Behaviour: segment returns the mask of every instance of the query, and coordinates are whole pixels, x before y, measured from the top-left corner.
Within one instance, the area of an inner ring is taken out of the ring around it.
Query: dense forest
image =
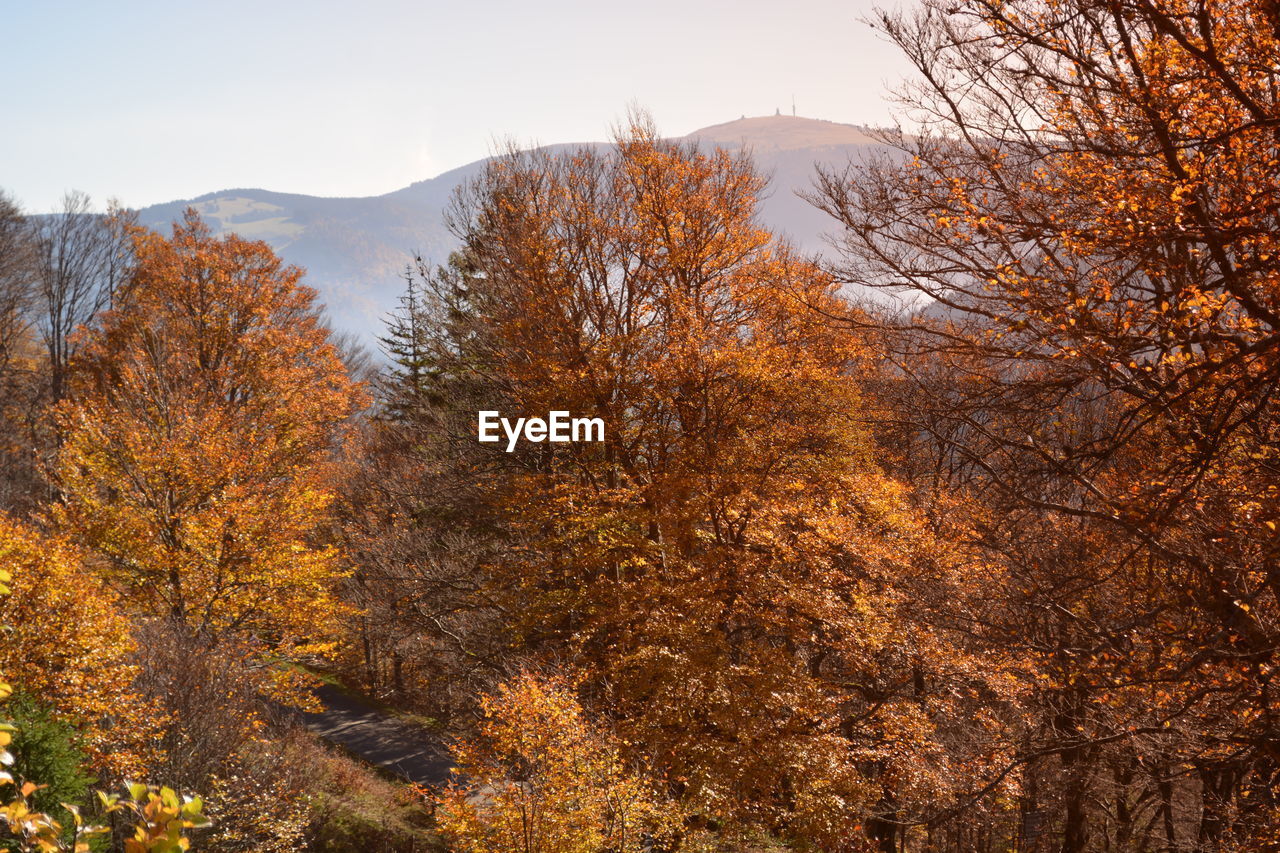
[[[443,267],[419,263],[376,354],[329,330],[314,291],[264,244],[213,233],[193,211],[163,234],[72,193],[57,213],[33,216],[0,195],[0,848],[18,851],[459,851],[463,853],[1174,851],[1280,851],[1280,600],[1280,7],[1270,0],[930,0],[874,21],[919,71],[901,98],[911,128],[883,135],[897,154],[817,176],[809,201],[830,215],[834,252],[809,258],[757,224],[766,183],[748,154],[666,140],[637,112],[606,149],[507,151],[455,194],[449,224],[461,246]],[[306,730],[320,684],[361,697],[447,746],[457,768],[446,785],[408,785]],[[480,411],[533,419],[558,410],[603,421],[603,441],[477,441]]]

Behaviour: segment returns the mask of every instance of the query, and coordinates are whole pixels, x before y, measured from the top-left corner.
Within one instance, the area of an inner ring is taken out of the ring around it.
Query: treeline
[[[461,247],[443,268],[419,264],[384,341],[389,365],[375,374],[326,330],[311,291],[262,244],[212,236],[192,213],[167,236],[79,209],[28,224],[7,207],[1,253],[6,493],[0,552],[13,568],[0,668],[21,696],[13,754],[59,755],[70,802],[88,770],[109,784],[128,775],[206,795],[214,826],[192,836],[209,850],[712,851],[1264,851],[1280,846],[1280,736],[1275,707],[1280,450],[1274,397],[1279,369],[1280,11],[1262,1],[928,0],[915,11],[877,18],[921,73],[903,102],[919,131],[891,137],[899,155],[819,176],[813,195],[839,235],[834,262],[800,256],[754,219],[765,182],[746,155],[670,143],[637,115],[608,151],[507,152],[456,194],[449,220]],[[315,744],[279,708],[306,706],[316,674],[335,678],[445,733],[461,771],[451,787],[422,793],[396,788]],[[605,421],[604,442],[487,444],[476,441],[478,410],[528,418],[559,409]],[[104,259],[61,301],[50,298],[51,240],[61,221],[100,235]]]

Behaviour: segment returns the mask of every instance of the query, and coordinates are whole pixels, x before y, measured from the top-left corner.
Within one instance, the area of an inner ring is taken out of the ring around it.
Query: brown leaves
[[[1204,773],[1202,844],[1238,819],[1244,833],[1250,822],[1211,781],[1231,777],[1242,789],[1270,784],[1276,733],[1258,722],[1276,702],[1269,676],[1280,630],[1274,581],[1275,537],[1264,522],[1278,514],[1276,382],[1280,381],[1280,274],[1275,247],[1280,171],[1275,152],[1280,111],[1274,7],[1254,0],[1101,3],[1090,0],[968,0],[957,4],[927,3],[923,16],[890,16],[890,32],[921,70],[922,84],[907,95],[911,106],[940,119],[931,131],[904,143],[906,164],[884,163],[842,183],[828,175],[824,205],[848,227],[848,275],[857,282],[904,287],[934,302],[910,319],[886,316],[884,336],[902,367],[894,425],[909,445],[902,465],[930,495],[958,485],[990,508],[980,544],[1008,566],[1015,589],[1003,590],[988,618],[1006,625],[1011,655],[1027,649],[1048,689],[1036,698],[1045,746],[1033,763],[1072,762],[1065,846],[1089,847],[1089,776],[1110,761],[1121,777],[1136,766]],[[1146,796],[1170,798],[1170,782],[1145,780]],[[1164,846],[1184,832],[1167,809]]]
[[[544,445],[484,456],[479,488],[514,545],[485,568],[517,650],[571,660],[583,673],[593,709],[614,719],[630,754],[648,756],[678,781],[687,802],[712,815],[835,843],[876,809],[884,785],[893,785],[906,809],[951,796],[952,766],[935,739],[934,716],[955,715],[1001,668],[974,666],[953,635],[920,627],[910,595],[929,575],[941,600],[964,587],[956,565],[877,468],[861,421],[871,409],[859,385],[875,372],[866,350],[826,318],[850,312],[829,276],[754,224],[754,204],[763,184],[744,158],[682,147],[637,127],[608,154],[523,154],[506,157],[464,193],[457,212],[466,249],[434,284],[449,324],[435,350],[438,370],[470,392],[479,407],[514,416],[558,409],[605,419],[604,444]],[[936,705],[914,687],[913,671],[947,686]]]

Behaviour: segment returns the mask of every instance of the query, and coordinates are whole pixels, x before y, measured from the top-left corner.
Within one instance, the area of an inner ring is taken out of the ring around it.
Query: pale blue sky
[[[371,0],[362,3],[230,0],[226,2],[76,2],[0,0],[0,184],[30,210],[49,210],[67,188],[139,206],[240,186],[323,195],[379,195],[487,155],[498,138],[545,143],[603,139],[632,101],[650,110],[662,131],[673,136],[739,117],[789,111],[793,92],[799,116],[881,125],[891,118],[885,90],[907,72],[897,53],[859,19],[875,6],[874,0],[656,0],[622,3],[567,0],[454,3]]]

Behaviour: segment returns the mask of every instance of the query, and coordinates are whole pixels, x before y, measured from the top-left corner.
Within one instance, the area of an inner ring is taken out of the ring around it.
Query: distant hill
[[[254,189],[226,190],[148,207],[139,212],[143,224],[163,229],[191,205],[214,229],[268,242],[286,261],[307,268],[307,282],[319,291],[335,327],[353,332],[370,342],[382,331],[382,319],[395,308],[403,287],[402,272],[417,252],[436,264],[445,260],[455,244],[441,220],[454,188],[482,170],[486,161],[481,160],[381,196],[357,198],[327,198]],[[816,162],[840,167],[880,148],[865,127],[781,115],[742,119],[697,130],[684,138],[729,149],[750,148],[760,170],[772,176],[771,192],[761,203],[761,223],[790,237],[801,249],[818,253],[826,247],[821,236],[833,226],[825,216],[795,194],[810,187]],[[553,149],[576,147],[557,144]]]

